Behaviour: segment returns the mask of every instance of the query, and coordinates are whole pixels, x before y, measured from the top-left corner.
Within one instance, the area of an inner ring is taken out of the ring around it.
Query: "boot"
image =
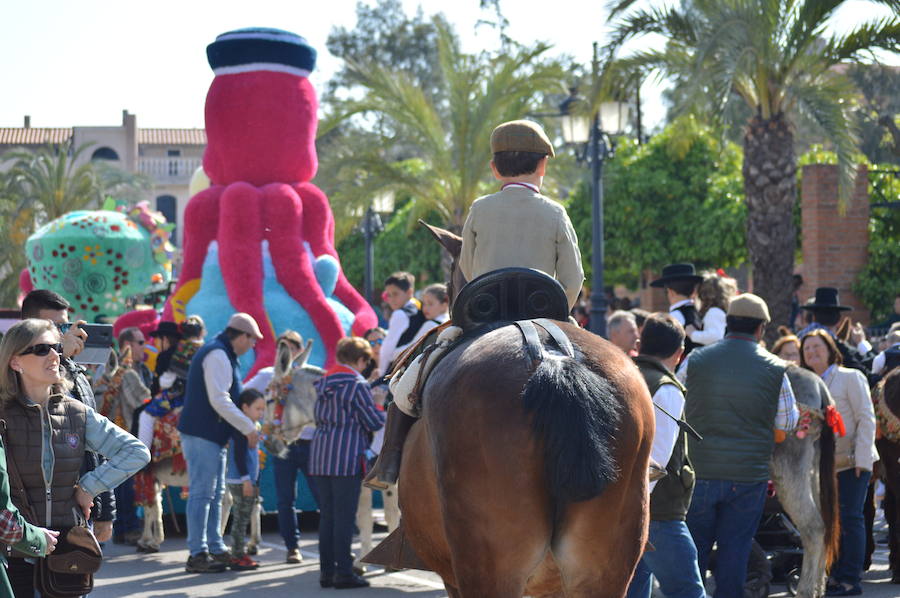
[[[363,483],[366,487],[376,490],[386,490],[391,485],[396,484],[399,475],[402,453],[406,437],[410,429],[418,419],[405,414],[392,402],[388,408],[383,447],[372,469],[365,478]]]

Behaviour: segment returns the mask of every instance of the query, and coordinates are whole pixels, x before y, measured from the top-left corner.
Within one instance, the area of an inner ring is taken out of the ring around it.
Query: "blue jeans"
[[[142,529],[142,525],[136,513],[134,479],[132,476],[114,489],[114,494],[116,502],[116,518],[114,522],[114,533],[117,537],[129,532]]]
[[[703,576],[707,570],[713,544],[717,544],[717,562],[715,574],[716,585],[715,598],[742,598],[751,546],[763,511],[767,482],[745,483],[721,480],[697,479],[693,494],[692,501],[687,517],[687,524],[697,548],[699,570]]]
[[[840,520],[840,546],[838,558],[832,569],[831,576],[836,581],[859,587],[866,549],[866,536],[863,509],[871,473],[863,470],[857,479],[854,468],[837,473],[838,481]]]
[[[352,539],[355,528],[355,518],[361,487],[362,475],[354,476],[314,476],[318,490],[320,511],[319,534],[320,573],[323,578],[332,577],[339,578],[352,576],[353,555],[351,551]]]
[[[300,440],[290,445],[288,454],[285,458],[273,457],[272,461],[277,498],[278,524],[280,533],[288,550],[298,549],[300,534],[297,524],[295,507],[297,492],[297,470],[302,472],[317,503],[319,499],[315,482],[308,472],[309,457],[311,441]]]
[[[651,598],[652,578],[656,577],[660,584],[660,589],[667,598],[705,598],[705,591],[698,565],[696,548],[685,521],[651,521],[649,528],[649,541],[656,550],[646,552],[638,564],[625,598]]]
[[[187,543],[191,557],[205,551],[218,554],[227,550],[219,530],[221,518],[221,504],[225,489],[226,448],[206,439],[181,433],[182,450],[187,464],[189,483],[189,495],[186,508],[187,534]]]

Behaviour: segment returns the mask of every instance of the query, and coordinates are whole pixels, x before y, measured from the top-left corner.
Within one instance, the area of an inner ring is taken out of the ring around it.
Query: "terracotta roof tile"
[[[206,145],[207,141],[204,129],[173,129],[143,128],[139,130],[139,144],[156,145]]]
[[[27,145],[56,144],[62,143],[69,139],[72,135],[73,130],[70,128],[0,128],[0,144],[5,145]]]

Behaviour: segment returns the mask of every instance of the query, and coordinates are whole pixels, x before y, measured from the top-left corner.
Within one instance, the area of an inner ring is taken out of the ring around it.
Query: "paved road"
[[[149,555],[136,554],[132,547],[107,545],[104,564],[98,575],[92,598],[195,598],[217,596],[236,596],[242,594],[271,598],[333,596],[333,590],[322,590],[318,585],[317,539],[315,533],[304,533],[301,540],[304,563],[297,565],[284,563],[285,550],[277,533],[264,533],[264,543],[257,558],[263,566],[254,572],[229,572],[217,574],[187,574],[184,570],[187,553],[183,536],[167,539],[160,553]],[[366,575],[373,588],[345,591],[342,596],[445,598],[446,594],[438,577],[427,572],[409,571],[388,574],[377,568],[372,568]],[[879,545],[873,559],[872,569],[864,575],[864,595],[869,598],[897,598],[900,594],[900,586],[890,584],[886,546]],[[784,586],[772,586],[772,596],[787,597]],[[385,533],[376,534],[376,540],[383,538]]]

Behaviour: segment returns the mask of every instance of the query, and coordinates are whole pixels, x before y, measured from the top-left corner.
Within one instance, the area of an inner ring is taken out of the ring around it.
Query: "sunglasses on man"
[[[63,347],[61,343],[52,344],[40,343],[29,347],[19,354],[21,356],[32,354],[39,357],[43,357],[48,355],[51,349],[61,356],[63,353]]]

